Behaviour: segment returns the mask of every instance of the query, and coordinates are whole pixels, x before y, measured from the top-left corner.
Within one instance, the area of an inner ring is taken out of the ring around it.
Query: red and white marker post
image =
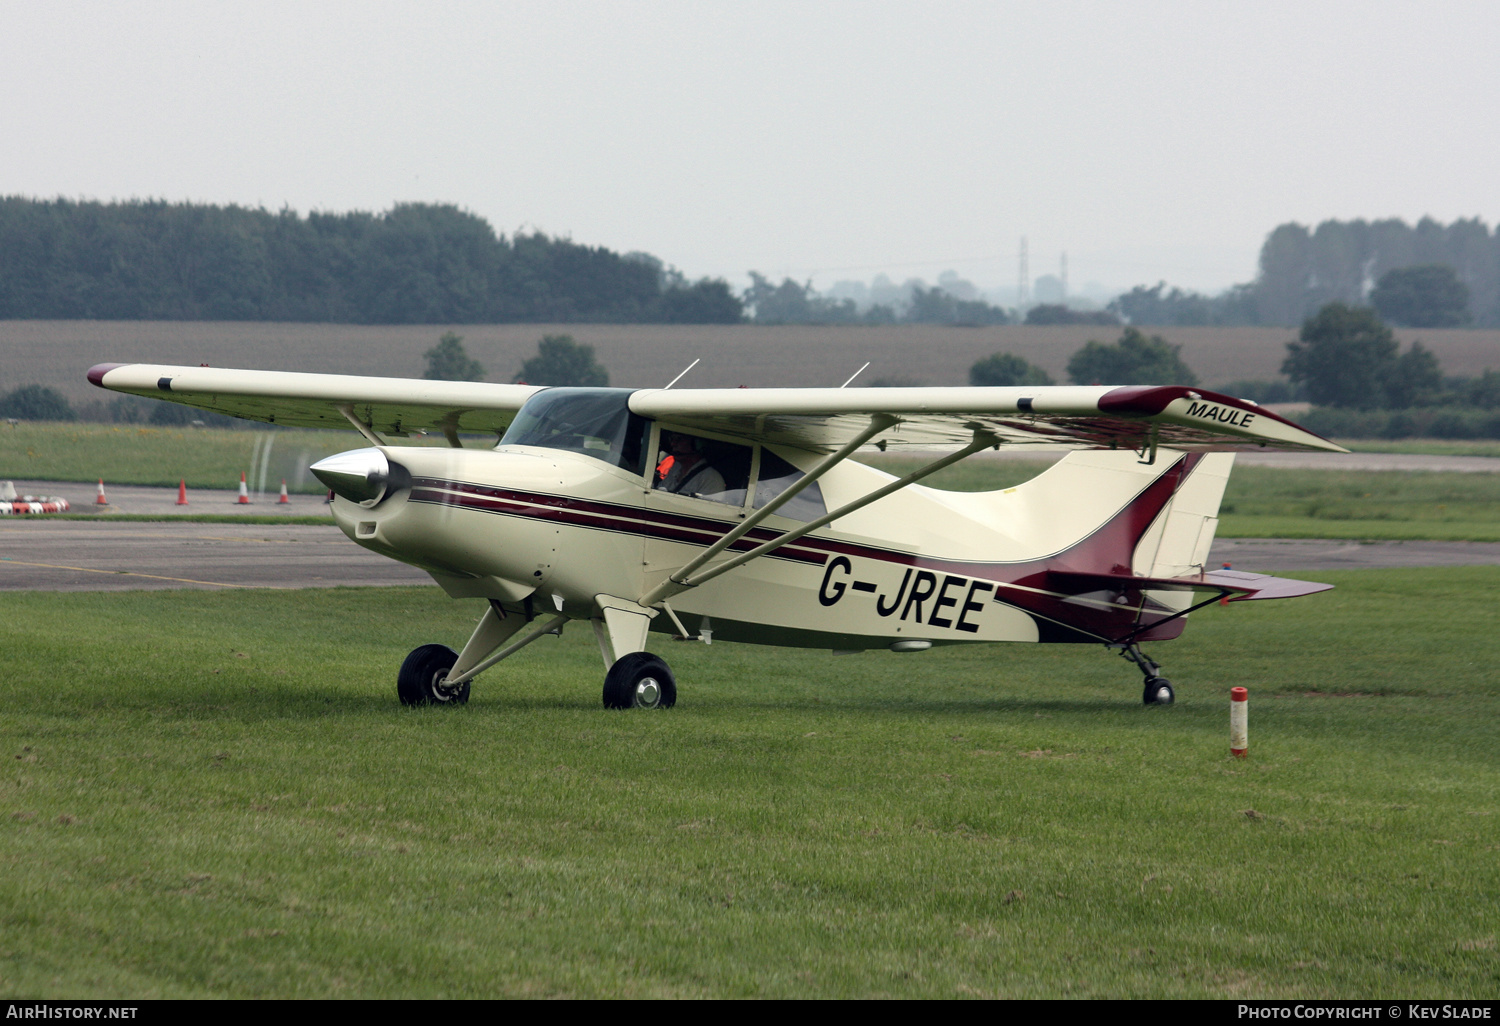
[[[1248,690],[1243,687],[1233,687],[1231,691],[1230,730],[1230,747],[1232,756],[1239,758],[1248,757],[1248,731],[1247,720]]]
[[[289,500],[286,483],[285,479],[282,479],[279,499],[277,501],[278,504],[289,504]]]
[[[245,473],[242,471],[239,487],[239,492],[236,504],[251,504],[248,495],[247,486]]]

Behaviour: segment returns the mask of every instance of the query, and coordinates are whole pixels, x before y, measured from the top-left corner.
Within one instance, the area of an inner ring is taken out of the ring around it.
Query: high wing
[[[346,428],[352,424],[390,436],[403,436],[420,431],[440,431],[454,439],[458,431],[503,433],[527,398],[541,390],[538,386],[144,364],[102,364],[89,369],[88,379],[98,387],[174,402],[242,418],[296,427]]]
[[[1042,386],[1014,387],[647,389],[629,393],[629,409],[643,416],[729,436],[829,453],[869,432],[872,416],[890,422],[867,446],[939,449],[960,447],[982,434],[1011,449],[1103,448],[1214,451],[1262,447],[1343,452],[1343,448],[1250,401],[1180,386]],[[537,386],[141,364],[101,364],[88,371],[89,380],[100,387],[189,405],[242,418],[298,427],[357,427],[393,436],[436,430],[455,438],[457,431],[502,433]]]
[[[639,390],[630,395],[629,407],[636,413],[686,427],[820,452],[831,452],[865,432],[873,416],[887,415],[897,421],[869,444],[939,450],[964,445],[979,433],[991,435],[1008,449],[1107,448],[1146,450],[1159,446],[1188,451],[1221,451],[1264,447],[1342,452],[1347,450],[1250,401],[1182,386],[1042,386],[1028,387],[814,388]]]

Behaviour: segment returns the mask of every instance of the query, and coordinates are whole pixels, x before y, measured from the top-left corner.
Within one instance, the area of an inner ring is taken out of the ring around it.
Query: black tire
[[[676,695],[675,679],[665,661],[648,652],[635,652],[623,656],[612,665],[606,676],[603,691],[603,704],[608,709],[646,708],[651,709],[666,709],[675,705]]]
[[[1152,676],[1146,679],[1143,691],[1143,704],[1148,705],[1173,705],[1175,700],[1175,692],[1170,681],[1163,677]]]
[[[398,674],[397,688],[400,701],[406,706],[439,705],[457,705],[467,703],[470,691],[469,681],[451,689],[446,684],[446,678],[457,660],[457,654],[445,645],[429,644],[414,649],[405,660]]]

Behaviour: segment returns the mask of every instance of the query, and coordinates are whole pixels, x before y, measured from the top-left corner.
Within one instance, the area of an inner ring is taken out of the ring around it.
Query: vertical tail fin
[[[1188,453],[1162,448],[1151,463],[1143,463],[1137,453],[1117,450],[1084,450],[1070,453],[1047,471],[1021,486],[998,493],[1010,500],[1004,507],[1005,529],[1059,569],[1098,573],[1131,573],[1142,576],[1179,576],[1201,570],[1217,526],[1218,509],[1233,462],[1233,453]]]

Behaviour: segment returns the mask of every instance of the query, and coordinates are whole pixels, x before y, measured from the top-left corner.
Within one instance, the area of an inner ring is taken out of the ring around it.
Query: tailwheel
[[[634,652],[621,657],[609,669],[603,686],[603,703],[606,708],[615,709],[643,708],[648,709],[666,709],[675,705],[676,695],[675,679],[665,661],[648,652]]]
[[[1143,702],[1147,705],[1170,705],[1174,703],[1175,693],[1169,680],[1159,676],[1151,676],[1146,679],[1143,692]]]
[[[468,680],[458,685],[448,685],[447,676],[457,661],[457,654],[445,645],[429,644],[414,649],[405,660],[398,674],[397,688],[400,701],[406,706],[465,704],[469,698],[470,686]]]

